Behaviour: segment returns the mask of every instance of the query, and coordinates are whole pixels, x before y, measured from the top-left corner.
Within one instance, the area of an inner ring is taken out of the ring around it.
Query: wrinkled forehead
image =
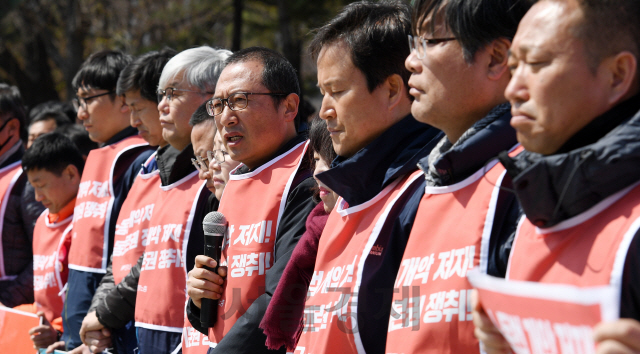
[[[218,80],[215,91],[215,97],[227,96],[231,93],[241,91],[246,91],[264,89],[264,85],[262,83],[262,77],[264,66],[260,61],[254,60],[238,62],[228,64],[223,70]]]

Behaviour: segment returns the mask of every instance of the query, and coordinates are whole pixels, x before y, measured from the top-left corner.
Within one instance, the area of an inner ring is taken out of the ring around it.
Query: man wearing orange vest
[[[85,162],[77,147],[66,137],[55,132],[41,135],[23,155],[22,165],[31,185],[34,187],[36,200],[40,201],[47,209],[41,214],[36,223],[33,239],[34,267],[34,294],[36,309],[43,318],[41,326],[35,327],[30,331],[35,347],[46,348],[58,340],[62,331],[62,314],[64,295],[64,289],[68,275],[67,252],[71,240],[69,233],[78,189]]]
[[[24,152],[24,148],[21,142],[21,137],[26,135],[26,116],[20,93],[16,87],[0,83],[0,197],[4,206],[0,211],[0,304],[9,307],[13,307],[23,304],[30,304],[34,302],[33,287],[33,256],[31,247],[35,222],[44,209],[41,203],[35,201],[33,189],[27,182],[27,178],[20,167],[20,161]]]
[[[141,138],[137,136],[137,131],[129,125],[129,110],[122,96],[115,95],[116,84],[120,73],[131,61],[128,55],[115,51],[102,51],[93,54],[84,62],[73,80],[72,85],[77,91],[77,97],[73,100],[78,116],[93,141],[100,143],[103,147],[91,151],[88,156],[78,193],[74,213],[71,247],[69,253],[69,275],[67,296],[63,313],[64,334],[63,338],[68,351],[82,345],[79,335],[82,321],[90,306],[91,300],[101,279],[106,272],[107,264],[113,248],[113,238],[118,213],[141,166],[152,153],[148,144]]]
[[[424,0],[415,2],[413,13],[413,35],[408,38],[412,49],[405,66],[412,72],[409,84],[414,99],[411,109],[416,119],[441,129],[446,135],[431,152],[429,156],[418,162],[425,180],[406,206],[414,211],[414,222],[395,282],[386,346],[386,353],[480,353],[479,343],[473,334],[474,329],[469,309],[471,288],[466,278],[466,271],[479,266],[483,272],[498,275],[505,271],[509,252],[501,247],[514,231],[519,212],[515,197],[500,186],[508,183],[504,170],[494,157],[502,151],[513,151],[517,145],[515,131],[509,126],[510,108],[503,94],[510,77],[507,65],[508,50],[519,21],[529,7],[526,1],[510,0]]]
[[[281,55],[267,48],[253,47],[234,53],[227,61],[216,87],[214,98],[208,101],[208,113],[215,117],[217,128],[223,139],[230,157],[243,163],[231,174],[220,202],[219,211],[226,216],[229,224],[228,234],[225,240],[221,266],[218,274],[204,269],[204,265],[215,267],[215,262],[210,258],[198,255],[194,269],[190,271],[187,290],[190,297],[187,308],[187,316],[193,327],[209,336],[210,353],[270,353],[265,344],[266,337],[259,326],[267,306],[296,243],[305,230],[305,220],[315,205],[312,199],[314,182],[305,160],[307,141],[305,136],[297,134],[296,127],[300,90],[296,73],[291,64]],[[219,300],[215,327],[204,329],[200,322],[200,304],[203,297]]]
[[[192,162],[195,157],[191,139],[192,128],[189,121],[194,112],[212,96],[225,59],[232,53],[227,50],[203,46],[182,51],[168,61],[164,68],[158,84],[159,109],[163,138],[170,144],[158,150],[157,159],[160,179],[153,214],[149,222],[149,232],[142,237],[146,242],[144,253],[135,270],[140,272],[137,290],[135,312],[135,325],[137,329],[140,353],[168,354],[178,352],[181,348],[181,336],[184,323],[184,307],[187,296],[186,287],[187,270],[194,266],[193,259],[205,249],[202,221],[208,210],[208,200],[210,192],[199,178],[198,173]]]
[[[402,209],[407,197],[420,181],[420,175],[416,173],[418,160],[426,156],[442,135],[439,130],[415,120],[410,113],[411,103],[407,82],[409,73],[404,66],[404,60],[409,53],[407,36],[410,32],[409,8],[400,3],[378,3],[361,2],[347,5],[341,13],[319,29],[310,46],[313,57],[317,58],[318,83],[323,99],[319,114],[326,122],[337,156],[329,170],[317,175],[317,179],[341,196],[329,217],[319,242],[317,257],[305,307],[304,326],[295,353],[383,353],[394,281],[406,240],[399,236],[398,231],[412,227]]]
[[[101,351],[92,346],[87,338],[97,337],[97,333],[89,333],[108,328],[115,353],[132,353],[138,348],[134,324],[135,298],[137,292],[138,274],[128,276],[131,269],[136,263],[144,251],[142,236],[148,232],[148,224],[154,209],[156,194],[160,181],[155,153],[143,165],[132,186],[119,214],[114,239],[114,250],[107,271],[94,295],[89,312],[83,321],[80,333],[81,338],[94,352]],[[162,127],[159,120],[156,91],[164,66],[177,52],[171,48],[147,53],[135,59],[120,74],[117,85],[117,94],[122,95],[129,108],[131,126],[137,129],[140,136],[153,147],[162,148],[168,144],[162,136]]]
[[[638,272],[640,203],[639,134],[640,106],[638,61],[640,57],[640,2],[633,0],[560,1],[550,0],[536,3],[523,19],[514,38],[508,62],[513,76],[505,92],[512,105],[511,125],[516,129],[518,139],[527,151],[514,158],[500,157],[513,179],[514,190],[525,214],[513,243],[507,276],[509,280],[521,280],[587,287],[609,285],[616,288],[620,295],[620,317],[625,319],[603,324],[595,330],[594,338],[598,344],[598,353],[639,353],[640,349],[637,333],[640,327],[640,305]],[[479,306],[476,312],[477,334],[483,341],[489,354],[511,352]]]

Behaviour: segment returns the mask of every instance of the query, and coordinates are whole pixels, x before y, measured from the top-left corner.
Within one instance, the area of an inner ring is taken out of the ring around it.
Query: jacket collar
[[[307,138],[306,133],[300,133],[290,140],[277,150],[276,152],[267,162],[272,160],[278,156],[283,154],[298,144],[306,140]],[[252,170],[247,166],[242,164],[232,173],[235,175],[239,175],[251,172]],[[258,169],[261,165],[253,169],[254,170]]]
[[[196,170],[191,161],[191,158],[194,158],[193,148],[191,144],[190,144],[181,151],[180,151],[168,145],[157,150],[156,160],[162,185],[165,186],[172,184],[187,176]]]
[[[451,144],[445,135],[432,151],[430,155],[419,162],[419,166],[425,173],[428,185],[435,186],[445,186],[460,182],[479,170],[488,162],[496,157],[501,151],[508,150],[517,144],[515,131],[510,125],[510,105],[506,103],[495,107],[483,118],[477,122],[462,135],[455,144]]]
[[[107,146],[118,142],[122,140],[131,136],[137,135],[138,133],[137,129],[134,128],[130,126],[128,126],[128,127],[120,131],[113,136],[106,142],[101,146]]]
[[[608,131],[600,131],[601,138],[590,144],[592,134],[586,134],[585,144],[570,151],[547,156],[525,151],[512,160],[501,155],[501,161],[512,177],[516,194],[527,217],[537,227],[550,227],[586,211],[609,196],[640,180],[640,165],[638,161],[640,157],[640,103],[637,96],[622,103],[594,120],[575,136],[582,135],[586,131],[593,131],[592,125],[600,125],[604,121],[622,118],[622,122]]]
[[[21,140],[20,140],[4,154],[0,158],[0,168],[3,168],[11,164],[21,160],[23,155],[25,151],[24,145],[22,144]]]
[[[440,131],[426,124],[416,121],[412,116],[408,115],[388,129],[368,145],[349,158],[338,157],[332,162],[331,169],[315,176],[321,181],[340,196],[351,206],[359,205],[373,198],[385,187],[395,179],[416,169],[416,163],[430,152],[442,135]]]

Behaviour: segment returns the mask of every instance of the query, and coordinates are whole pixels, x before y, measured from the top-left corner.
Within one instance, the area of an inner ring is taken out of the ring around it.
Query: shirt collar
[[[49,213],[48,215],[49,223],[53,224],[59,221],[64,220],[73,214],[74,209],[76,200],[76,198],[74,198],[57,213]]]

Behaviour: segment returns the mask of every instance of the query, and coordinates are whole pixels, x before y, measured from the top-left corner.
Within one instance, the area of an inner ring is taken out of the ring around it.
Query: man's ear
[[[73,182],[77,181],[79,183],[81,177],[79,172],[76,166],[72,164],[69,164],[62,172],[63,176],[67,179]]]
[[[403,80],[401,76],[397,74],[393,74],[386,79],[386,84],[388,88],[388,101],[389,99],[388,108],[390,111],[397,107],[401,101],[403,97],[407,97],[406,87]]]
[[[509,72],[507,62],[508,64],[509,49],[512,43],[507,39],[502,37],[491,42],[486,49],[489,57],[488,64],[488,78],[493,81],[497,81],[503,78],[503,76]]]
[[[637,58],[630,52],[624,51],[605,59],[600,66],[600,70],[605,70],[606,80],[608,81],[609,89],[608,103],[614,105],[627,98],[638,90],[637,71]]]
[[[12,119],[11,120],[11,121],[7,123],[7,125],[5,129],[8,131],[9,135],[13,136],[15,135],[19,137],[20,137],[20,121],[16,118]]]
[[[120,112],[124,114],[129,112],[129,107],[126,103],[125,98],[124,96],[116,96],[116,103],[120,105]]]
[[[281,104],[284,110],[285,121],[290,122],[294,121],[297,114],[300,101],[299,95],[292,93],[285,98]]]

